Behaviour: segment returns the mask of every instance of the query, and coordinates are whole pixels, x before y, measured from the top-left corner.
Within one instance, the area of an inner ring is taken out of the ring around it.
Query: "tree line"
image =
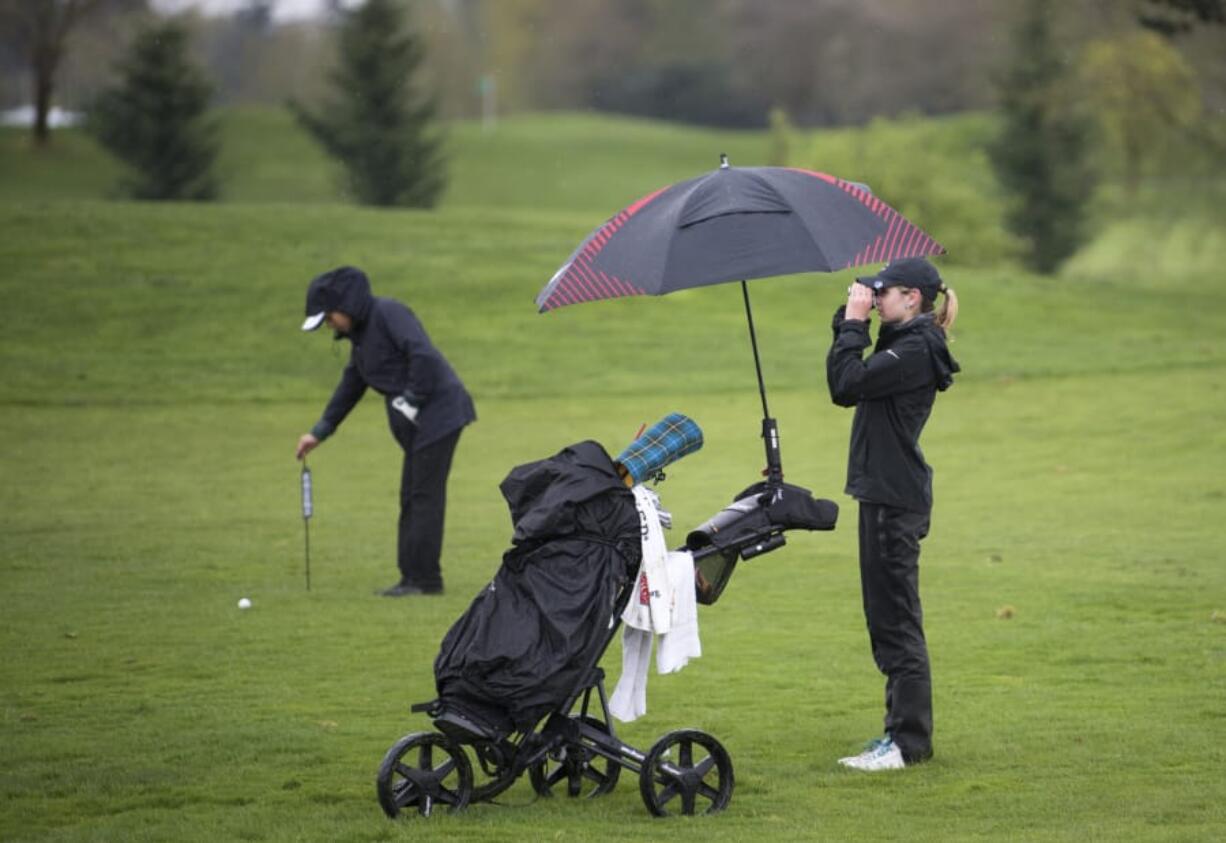
[[[1176,133],[1202,133],[1205,98],[1212,97],[1197,69],[1196,36],[1221,36],[1226,0],[1097,0],[1071,8],[1046,0],[1027,0],[1006,17],[984,0],[825,0],[446,0],[370,0],[348,11],[334,2],[325,21],[275,27],[272,0],[252,0],[230,19],[158,19],[142,13],[145,0],[0,0],[9,47],[13,28],[23,33],[38,114],[33,137],[46,142],[45,109],[65,64],[73,28],[109,35],[133,21],[126,51],[113,58],[114,73],[89,94],[90,129],[99,142],[131,166],[125,192],[139,199],[211,199],[217,192],[211,169],[218,142],[207,109],[215,102],[277,101],[288,105],[304,129],[345,166],[354,197],[369,204],[432,207],[446,184],[437,117],[537,108],[586,108],[721,126],[759,126],[769,118],[777,137],[799,126],[850,125],[884,113],[928,115],[997,107],[1004,128],[986,148],[1000,183],[1012,198],[1006,218],[1034,269],[1051,271],[1080,244],[1083,214],[1103,165],[1091,143],[1109,146],[1126,183],[1134,188],[1155,149]],[[277,45],[293,47],[297,61],[278,58]],[[293,66],[296,76],[259,72]],[[74,48],[89,56],[88,38]]]
[[[345,167],[352,195],[363,205],[433,207],[447,182],[434,96],[413,82],[425,54],[419,37],[405,21],[402,8],[393,0],[368,0],[354,9],[342,12],[337,30],[338,60],[331,74],[332,94],[314,106],[292,98],[285,103],[303,129]],[[115,80],[90,103],[86,129],[106,149],[128,166],[121,189],[128,197],[145,200],[212,200],[218,195],[213,167],[219,148],[217,126],[210,106],[215,84],[203,67],[188,54],[189,30],[180,20],[151,18],[140,29],[115,66]]]
[[[402,0],[424,44],[424,83],[437,93],[441,117],[476,118],[493,108],[499,113],[560,109],[593,109],[720,126],[766,127],[771,109],[782,109],[797,126],[808,127],[862,124],[873,117],[913,113],[936,115],[991,107],[997,99],[993,80],[1018,6],[984,0]],[[105,80],[98,70],[113,62],[150,0],[0,0],[0,69],[8,82],[0,86],[0,98],[13,104],[31,88],[50,93],[53,78],[60,106],[79,107],[91,100]],[[280,103],[289,98],[308,99],[327,89],[341,4],[317,20],[276,22],[277,0],[246,0],[234,14],[193,20],[193,49],[214,80],[217,103]],[[1208,93],[1216,107],[1226,106],[1226,54],[1222,41],[1225,0],[1083,0],[1060,10],[1061,25],[1072,39],[1087,40],[1142,25],[1166,36],[1216,86]]]

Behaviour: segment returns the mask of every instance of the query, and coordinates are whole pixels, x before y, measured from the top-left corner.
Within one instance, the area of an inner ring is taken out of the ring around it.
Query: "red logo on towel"
[[[640,573],[638,584],[639,599],[640,605],[649,605],[650,599],[650,593],[647,580],[645,573]]]

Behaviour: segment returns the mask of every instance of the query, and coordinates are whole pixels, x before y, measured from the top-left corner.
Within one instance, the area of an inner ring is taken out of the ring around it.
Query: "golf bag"
[[[439,699],[453,726],[468,733],[496,736],[527,728],[565,702],[599,658],[607,642],[619,595],[636,573],[641,556],[640,521],[633,498],[610,457],[597,442],[586,441],[565,448],[555,456],[514,468],[500,486],[515,525],[511,544],[496,575],[446,634],[434,666]]]
[[[526,772],[537,795],[599,796],[613,790],[623,768],[636,774],[643,802],[652,814],[718,812],[728,806],[735,782],[730,754],[713,735],[695,728],[672,729],[643,752],[618,738],[599,660],[619,629],[623,611],[632,599],[644,599],[637,582],[649,515],[640,511],[632,485],[662,479],[662,467],[701,447],[703,433],[691,419],[674,412],[641,435],[614,460],[594,440],[577,443],[548,458],[513,468],[500,486],[515,528],[497,573],[445,635],[434,665],[437,699],[413,705],[411,710],[428,714],[436,730],[406,733],[386,752],[375,781],[379,803],[389,818],[411,811],[428,817],[438,804],[457,812],[472,802],[491,802]],[[685,549],[692,556],[697,603],[711,604],[722,594],[737,562],[783,547],[787,530],[832,530],[838,517],[835,503],[813,498],[808,490],[773,479],[747,488],[727,507],[688,535]]]

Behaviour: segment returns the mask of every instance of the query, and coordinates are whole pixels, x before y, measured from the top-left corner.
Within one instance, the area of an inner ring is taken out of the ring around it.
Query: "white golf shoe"
[[[873,771],[903,769],[906,765],[900,750],[890,737],[886,736],[871,743],[865,751],[858,755],[838,759],[838,763],[847,768],[865,771]]]

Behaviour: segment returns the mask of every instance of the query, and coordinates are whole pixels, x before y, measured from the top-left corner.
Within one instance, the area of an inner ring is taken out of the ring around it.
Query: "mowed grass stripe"
[[[1060,279],[1036,278],[1009,266],[942,268],[964,302],[953,350],[966,370],[938,402],[923,442],[936,474],[936,509],[921,568],[936,684],[937,759],[893,777],[850,776],[832,763],[880,729],[881,680],[871,665],[859,604],[854,503],[841,495],[850,413],[829,404],[822,371],[831,315],[851,274],[756,281],[750,286],[772,412],[779,420],[786,478],[843,505],[835,533],[791,536],[785,549],[741,566],[722,601],[701,613],[704,656],[673,677],[652,675],[648,716],[618,732],[642,750],[674,727],[711,731],[731,750],[738,782],[730,810],[720,817],[658,823],[645,812],[632,774],[600,801],[535,800],[524,780],[498,806],[390,825],[374,802],[373,775],[384,750],[402,733],[430,726],[407,705],[433,696],[431,663],[442,635],[497,568],[511,528],[497,485],[511,467],[587,437],[619,450],[642,424],[678,409],[701,423],[707,444],[674,468],[660,490],[681,531],[709,516],[760,475],[759,404],[739,290],[732,284],[665,297],[599,302],[538,316],[531,299],[577,242],[622,201],[551,199],[529,209],[480,199],[428,213],[259,200],[210,207],[26,200],[0,202],[0,286],[8,316],[0,344],[0,647],[0,837],[7,839],[358,840],[657,839],[957,840],[1212,839],[1226,821],[1221,734],[1226,692],[1226,587],[1220,531],[1226,509],[1226,318],[1208,304],[1226,282],[1212,273],[1180,274],[1169,250],[1157,275],[1137,260],[1108,272],[1107,248],[1091,250]],[[480,420],[462,436],[450,489],[443,598],[406,604],[372,596],[391,580],[399,455],[373,396],[311,460],[316,487],[311,534],[312,592],[305,592],[295,439],[316,418],[344,363],[344,347],[299,331],[304,283],[319,270],[348,261],[369,269],[378,291],[410,301],[475,392]],[[617,190],[613,163],[594,180],[583,191]],[[621,668],[616,642],[604,659],[612,682]],[[1176,283],[1197,278],[1191,299]]]

